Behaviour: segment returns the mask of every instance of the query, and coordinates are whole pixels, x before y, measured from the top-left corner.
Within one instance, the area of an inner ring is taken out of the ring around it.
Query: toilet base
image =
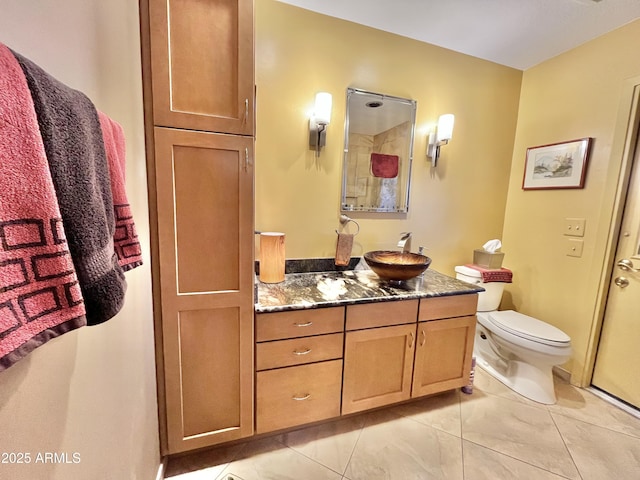
[[[495,365],[485,359],[480,355],[476,355],[476,364],[482,368],[492,376],[517,393],[531,400],[544,404],[555,404],[556,400],[553,376],[551,368],[541,369],[533,365],[517,360],[512,360]]]

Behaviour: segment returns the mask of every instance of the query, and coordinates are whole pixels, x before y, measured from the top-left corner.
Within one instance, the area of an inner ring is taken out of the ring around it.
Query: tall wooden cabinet
[[[152,238],[152,259],[162,450],[165,455],[208,446],[253,435],[253,271],[254,219],[253,215],[254,99],[253,0],[141,0],[146,129]]]

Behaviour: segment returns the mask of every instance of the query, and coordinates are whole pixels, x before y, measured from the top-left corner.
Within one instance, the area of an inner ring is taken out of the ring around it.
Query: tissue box
[[[483,249],[475,249],[473,255],[473,263],[477,265],[485,268],[494,269],[501,269],[503,260],[505,254],[501,252],[492,253],[488,252]]]

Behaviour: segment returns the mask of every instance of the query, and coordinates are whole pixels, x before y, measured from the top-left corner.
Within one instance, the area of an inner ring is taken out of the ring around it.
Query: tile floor
[[[171,459],[167,467],[165,478],[173,480],[358,480],[394,479],[535,480],[570,479],[593,480],[640,480],[640,420],[585,390],[576,388],[556,378],[557,405],[545,406],[521,397],[478,368],[472,396],[456,390],[411,403],[376,411],[241,444]]]

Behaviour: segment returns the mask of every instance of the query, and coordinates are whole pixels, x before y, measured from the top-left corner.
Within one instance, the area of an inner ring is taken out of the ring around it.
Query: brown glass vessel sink
[[[399,281],[411,279],[423,273],[429,266],[432,260],[428,257],[420,254],[406,252],[390,251],[371,251],[364,254],[364,258],[366,262],[375,273],[381,278],[387,280]]]

